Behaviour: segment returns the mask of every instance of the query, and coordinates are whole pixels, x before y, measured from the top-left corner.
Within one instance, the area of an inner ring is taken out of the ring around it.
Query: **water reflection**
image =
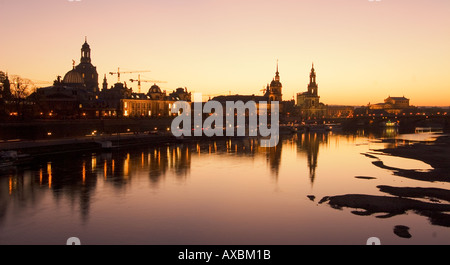
[[[281,144],[275,147],[261,147],[260,141],[255,138],[247,138],[241,139],[235,138],[237,139],[220,140],[203,143],[196,143],[195,150],[196,156],[200,157],[203,155],[222,154],[226,154],[235,155],[237,158],[242,157],[253,158],[262,156],[264,157],[270,169],[272,175],[276,178],[278,177],[280,168],[281,162],[282,151],[283,145]]]
[[[189,146],[185,145],[179,145],[175,146],[159,147],[149,151],[147,154],[142,151],[140,159],[133,159],[132,161],[139,162],[141,163],[132,169],[135,170],[141,170],[148,171],[149,177],[153,188],[157,188],[159,183],[169,170],[173,173],[178,180],[183,180],[188,177],[191,164],[191,155],[192,153]],[[127,163],[131,162],[130,161],[129,159]]]
[[[303,134],[296,136],[297,142],[297,149],[299,153],[304,153],[306,154],[309,171],[309,177],[312,185],[316,178],[316,170],[318,166],[318,162],[319,150],[321,144],[327,144],[328,140],[329,132],[320,133],[315,132]]]
[[[198,158],[220,154],[229,154],[238,158],[243,157],[252,158],[261,157],[265,159],[272,176],[277,180],[280,174],[283,146],[289,141],[291,146],[296,147],[298,153],[306,155],[306,160],[309,170],[309,178],[312,185],[314,183],[319,162],[319,151],[322,145],[328,145],[330,133],[306,133],[290,136],[282,140],[283,144],[271,148],[261,147],[258,139],[251,138],[237,139],[224,139],[175,144],[163,146],[137,148],[130,150],[117,150],[113,152],[95,153],[80,153],[42,158],[34,163],[28,168],[20,168],[13,172],[0,172],[0,184],[2,188],[7,187],[7,191],[2,193],[0,208],[0,220],[7,204],[5,194],[12,196],[19,196],[18,200],[32,202],[36,196],[46,189],[51,191],[55,199],[59,201],[65,198],[71,201],[73,206],[77,201],[84,220],[89,214],[89,206],[91,198],[100,180],[115,189],[123,189],[132,182],[134,177],[148,176],[151,188],[158,189],[161,182],[169,172],[178,181],[183,182],[187,180],[189,176],[193,157]],[[354,135],[347,137],[358,137]],[[30,182],[26,185],[22,184]]]
[[[77,206],[83,222],[88,220],[91,202],[100,180],[106,185],[118,190],[124,190],[135,179],[147,175],[152,189],[158,189],[161,182],[169,172],[179,182],[185,182],[190,175],[192,156],[200,157],[218,154],[228,154],[240,157],[249,157],[264,156],[273,175],[277,177],[279,173],[282,147],[265,148],[261,147],[257,139],[230,139],[228,140],[211,141],[142,148],[131,150],[119,150],[112,152],[98,153],[80,153],[61,156],[54,156],[38,160],[27,169],[21,169],[6,176],[0,176],[0,187],[7,187],[7,192],[1,192],[0,205],[0,221],[4,218],[7,207],[12,204],[6,202],[11,199],[21,202],[15,211],[37,204],[40,197],[45,195],[45,190],[50,190],[57,204],[64,204],[62,200],[67,199],[72,207]]]
[[[316,238],[318,233],[329,234],[345,232],[345,228],[335,228],[334,218],[345,218],[340,221],[353,229],[360,223],[360,219],[334,214],[335,210],[324,210],[305,198],[312,193],[319,202],[319,196],[329,196],[327,201],[333,206],[345,208],[353,198],[352,193],[365,194],[372,197],[358,197],[358,202],[377,199],[379,195],[387,191],[393,195],[404,193],[396,185],[392,169],[371,163],[374,155],[365,157],[374,147],[381,148],[381,143],[377,137],[398,137],[388,132],[376,135],[364,130],[354,134],[310,133],[285,136],[277,147],[265,148],[260,146],[258,139],[249,138],[214,139],[157,146],[146,146],[95,153],[79,153],[43,157],[24,167],[0,172],[0,243],[23,240],[30,230],[37,231],[35,242],[45,232],[41,228],[51,229],[52,225],[59,228],[58,233],[65,229],[70,231],[77,228],[86,232],[85,236],[93,234],[101,240],[122,242],[122,238],[114,239],[109,233],[113,228],[130,235],[131,244],[137,239],[144,241],[150,238],[159,242],[194,243],[256,243],[250,240],[266,239],[265,243],[307,243]],[[426,190],[413,189],[413,193],[428,197],[435,194],[436,199],[443,200],[448,197],[438,196],[428,186]],[[378,214],[379,210],[356,204],[356,208],[367,209],[356,214]],[[372,176],[373,182],[366,182],[353,176]],[[238,237],[241,241],[225,241],[229,234]],[[414,210],[423,205],[407,206],[405,211]],[[413,179],[402,179],[404,187]],[[325,226],[316,220],[330,220]],[[374,228],[378,223],[367,220]],[[392,140],[393,146],[402,140]],[[336,198],[335,194],[349,194]],[[29,230],[22,232],[25,226]],[[133,226],[124,225],[131,222]],[[391,147],[383,143],[383,147]]]

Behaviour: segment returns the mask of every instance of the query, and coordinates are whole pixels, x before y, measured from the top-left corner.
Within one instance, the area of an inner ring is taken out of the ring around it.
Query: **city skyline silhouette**
[[[279,60],[285,99],[291,99],[308,85],[308,74],[312,61],[316,64],[323,102],[333,105],[362,105],[381,101],[389,95],[409,97],[415,106],[448,106],[450,54],[447,50],[450,40],[446,33],[450,20],[446,15],[450,5],[447,1],[436,1],[431,4],[418,1],[386,1],[374,2],[353,0],[344,4],[327,1],[224,1],[192,1],[188,3],[177,1],[86,1],[79,2],[59,1],[42,1],[23,4],[19,1],[3,1],[1,5],[5,13],[0,19],[5,26],[5,35],[10,37],[2,44],[0,70],[34,80],[54,81],[57,75],[70,69],[73,60],[79,61],[79,44],[86,37],[93,50],[92,57],[100,77],[120,67],[123,71],[139,69],[150,69],[149,78],[168,81],[162,86],[168,90],[183,86],[206,95],[243,94],[258,94],[273,74],[275,62]],[[108,76],[108,83],[114,83],[115,77]],[[118,23],[114,21],[118,13],[121,17]],[[19,12],[23,18],[16,19]]]

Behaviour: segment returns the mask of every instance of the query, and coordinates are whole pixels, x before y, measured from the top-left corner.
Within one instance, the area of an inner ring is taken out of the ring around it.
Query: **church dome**
[[[74,69],[70,71],[64,76],[63,83],[70,84],[83,84],[84,81],[83,80],[82,76]]]
[[[150,88],[148,93],[150,94],[151,93],[162,93],[160,87],[155,84]]]

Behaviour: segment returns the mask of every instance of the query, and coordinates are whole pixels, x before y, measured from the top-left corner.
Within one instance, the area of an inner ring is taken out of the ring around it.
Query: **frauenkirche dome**
[[[65,77],[64,75],[63,83],[70,84],[83,84],[84,82],[82,77],[79,72],[78,72],[74,69],[66,73]]]

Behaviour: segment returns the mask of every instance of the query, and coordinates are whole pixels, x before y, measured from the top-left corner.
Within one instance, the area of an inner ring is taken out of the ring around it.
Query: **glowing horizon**
[[[0,53],[0,70],[34,80],[52,81],[72,69],[72,59],[79,63],[81,46],[86,35],[92,50],[92,64],[97,67],[100,85],[106,73],[109,86],[117,81],[117,76],[108,75],[119,67],[124,71],[139,70],[152,70],[141,74],[141,79],[153,79],[166,81],[161,87],[169,92],[179,87],[187,87],[189,91],[209,96],[224,94],[262,94],[261,90],[274,78],[278,59],[284,100],[292,99],[296,94],[306,91],[312,62],[314,63],[322,102],[329,105],[364,105],[382,102],[389,96],[404,96],[411,99],[411,104],[418,106],[450,106],[450,16],[450,2],[445,0],[422,1],[418,0],[383,0],[379,3],[365,0],[287,0],[277,1],[265,0],[229,1],[183,0],[150,1],[136,0],[84,0],[77,2],[62,0],[29,1],[25,0],[2,0],[0,4],[4,39]],[[122,80],[137,79],[137,74],[122,75]],[[152,85],[144,82],[142,86],[145,91]],[[138,84],[126,82],[136,91]]]

